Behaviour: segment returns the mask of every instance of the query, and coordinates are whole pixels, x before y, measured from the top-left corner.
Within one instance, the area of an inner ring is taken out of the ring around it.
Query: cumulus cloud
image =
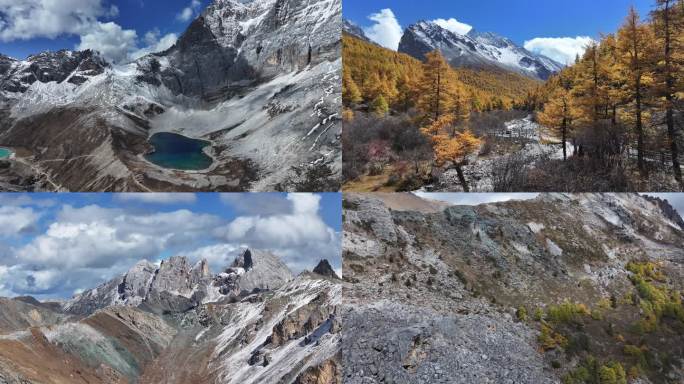
[[[231,264],[241,248],[239,245],[231,244],[217,244],[213,245],[205,246],[189,252],[184,255],[194,262],[199,261],[203,259],[207,260],[212,271],[215,273],[222,271]]]
[[[247,244],[252,247],[267,249],[285,259],[293,270],[300,271],[306,268],[311,268],[322,258],[328,258],[333,265],[341,265],[340,235],[327,225],[319,215],[320,203],[320,195],[298,193],[288,195],[287,199],[291,205],[290,212],[265,216],[259,215],[238,217],[225,226],[216,231],[217,235],[225,239],[228,243],[237,244]]]
[[[108,60],[115,63],[125,62],[139,58],[148,54],[165,50],[171,47],[177,40],[177,35],[173,33],[161,36],[158,30],[149,31],[145,36],[143,41],[146,45],[140,49],[139,44],[139,39],[136,30],[125,30],[117,24],[113,22],[103,23],[99,22],[94,24],[89,31],[81,35],[81,40],[77,47],[78,50],[92,49],[98,51]]]
[[[148,204],[176,204],[180,203],[191,204],[197,202],[197,196],[193,193],[122,193],[120,194],[116,194],[114,198],[116,201],[127,202],[136,202]]]
[[[0,0],[0,41],[9,42],[17,40],[27,40],[35,38],[47,38],[52,39],[65,35],[80,35],[80,41],[75,48],[79,50],[91,49],[99,51],[108,60],[115,63],[132,60],[153,52],[162,51],[172,46],[177,40],[177,35],[172,33],[161,36],[158,30],[149,31],[141,42],[136,31],[123,28],[113,21],[105,22],[99,20],[117,17],[120,11],[115,5],[107,6],[105,0]],[[190,4],[196,8],[202,5],[196,0]]]
[[[102,0],[0,0],[0,40],[7,42],[17,40],[26,40],[39,37],[48,38],[55,38],[64,34],[80,34],[85,32],[93,25],[97,23],[97,19],[101,17],[114,17],[119,14],[116,6],[107,7]]]
[[[186,22],[192,19],[196,15],[202,3],[198,0],[192,0],[190,4],[186,7],[176,16],[177,20],[182,22]]]
[[[33,230],[40,216],[33,208],[12,206],[0,206],[0,236],[16,236],[29,231]]]
[[[447,19],[443,19],[439,18],[432,21],[443,28],[460,35],[464,35],[471,31],[473,27],[470,25],[460,22],[454,18]]]
[[[154,262],[173,255],[187,256],[193,261],[207,259],[213,272],[219,272],[232,262],[242,248],[247,247],[269,250],[282,259],[296,273],[306,269],[312,269],[320,259],[327,258],[337,271],[341,268],[341,234],[327,225],[320,215],[321,196],[313,194],[238,194],[222,196],[223,204],[216,205],[216,214],[191,211],[200,205],[189,205],[187,209],[154,211],[123,207],[132,202],[144,202],[148,204],[177,203],[190,203],[205,196],[192,194],[182,195],[150,194],[150,197],[116,195],[112,202],[122,207],[107,207],[95,204],[73,206],[68,204],[42,207],[42,200],[16,197],[4,200],[15,205],[0,206],[0,252],[0,296],[31,295],[42,297],[67,297],[78,291],[92,288],[125,272],[139,260],[146,259]],[[246,204],[254,207],[240,211],[234,207]],[[92,197],[84,196],[72,198],[88,202]]]
[[[110,267],[123,260],[137,260],[154,258],[163,250],[192,243],[193,238],[204,236],[221,223],[217,217],[204,214],[197,214],[186,210],[134,215],[119,209],[105,208],[97,206],[88,206],[81,208],[65,206],[44,234],[36,237],[29,243],[17,249],[15,255],[18,261],[25,264],[66,269],[83,268],[105,268]]]
[[[149,31],[145,34],[144,39],[146,46],[135,51],[130,55],[131,59],[136,59],[152,53],[161,52],[165,51],[173,46],[178,41],[178,35],[174,33],[171,33],[161,36],[160,31],[156,28],[155,30]]]
[[[81,35],[81,39],[80,43],[77,47],[78,50],[83,50],[90,49],[98,51],[107,59],[114,62],[122,62],[127,60],[130,53],[137,47],[137,34],[135,30],[125,30],[120,26],[112,21],[107,23],[95,23],[90,31]]]
[[[378,44],[388,49],[397,50],[403,33],[402,28],[391,9],[387,8],[368,16],[369,19],[375,22],[375,24],[369,27],[363,29],[367,37]]]
[[[583,55],[588,45],[594,41],[591,37],[583,36],[575,37],[543,38],[535,38],[524,42],[524,47],[528,50],[532,52],[544,55],[562,64],[569,64],[573,63],[577,55]]]

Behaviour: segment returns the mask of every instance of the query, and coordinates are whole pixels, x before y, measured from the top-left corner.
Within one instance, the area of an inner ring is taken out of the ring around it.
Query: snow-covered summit
[[[545,80],[549,78],[552,74],[561,70],[564,66],[547,57],[533,53],[519,46],[509,39],[490,32],[480,32],[474,29],[464,35],[452,32],[432,21],[421,21],[408,27],[405,31],[400,42],[399,51],[421,59],[428,53],[434,50],[440,50],[453,66],[500,68],[522,74],[529,77]]]
[[[27,148],[34,185],[22,188],[74,191],[174,191],[179,189],[200,191],[299,190],[309,174],[323,171],[332,176],[321,182],[320,190],[333,190],[341,174],[341,119],[339,113],[341,102],[341,0],[214,0],[189,26],[172,47],[162,52],[152,53],[126,65],[111,65],[93,51],[63,51],[43,53],[20,61],[0,54],[0,142],[5,146]],[[146,161],[145,154],[152,152],[149,137],[160,132],[176,133],[195,139],[210,140],[214,164],[206,170],[182,174]]]

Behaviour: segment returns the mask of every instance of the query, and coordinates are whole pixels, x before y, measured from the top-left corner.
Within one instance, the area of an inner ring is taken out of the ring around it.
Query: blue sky
[[[32,295],[40,298],[69,297],[79,290],[90,288],[123,273],[142,258],[155,262],[175,255],[187,256],[194,262],[206,258],[215,274],[226,268],[244,246],[270,250],[281,258],[296,272],[313,268],[321,258],[327,258],[336,270],[341,271],[341,195],[336,193],[312,194],[257,193],[235,194],[39,194],[4,194],[0,195],[0,296]]]
[[[162,41],[161,48],[165,48],[181,34],[195,17],[206,7],[210,0],[20,0],[0,0],[0,53],[21,59],[33,54],[48,50],[93,48],[108,51],[109,59],[124,60],[123,52],[134,53],[156,47]],[[87,39],[90,34],[97,42]],[[103,24],[111,28],[103,28]],[[28,24],[29,28],[21,27]]]
[[[515,1],[505,0],[471,1],[437,0],[421,2],[402,0],[344,0],[344,17],[363,27],[370,27],[376,23],[367,17],[384,9],[391,9],[401,29],[420,20],[450,19],[454,18],[459,22],[472,26],[480,31],[494,32],[511,39],[521,45],[536,38],[574,38],[581,36],[596,38],[602,33],[610,33],[615,31],[623,21],[630,6],[633,5],[646,17],[653,4],[653,0],[611,0],[607,1],[587,0],[557,1],[519,0]],[[544,41],[547,44],[569,44],[569,40]]]

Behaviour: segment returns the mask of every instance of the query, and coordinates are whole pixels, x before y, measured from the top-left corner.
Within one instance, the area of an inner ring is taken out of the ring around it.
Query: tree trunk
[[[673,112],[671,97],[668,97],[668,103],[669,105],[666,113],[667,115],[667,123],[668,133],[670,140],[670,150],[672,158],[673,171],[675,178],[680,185],[682,185],[682,175],[679,161],[678,156],[678,151],[677,134],[675,130],[674,117],[674,110]]]
[[[567,122],[566,118],[563,118],[562,127],[562,136],[563,156],[563,160],[566,161],[567,159],[566,139],[567,129]]]
[[[463,188],[464,192],[470,192],[470,190],[464,175],[461,164],[456,164],[456,167],[457,175],[461,184]]]
[[[640,87],[640,83],[637,79],[636,107],[636,121],[637,141],[637,146],[638,168],[643,172],[645,168],[644,159],[644,138],[642,118],[642,111]]]
[[[637,158],[638,168],[643,175],[645,169],[644,158],[644,138],[642,118],[642,106],[641,83],[641,71],[639,59],[638,37],[637,26],[638,20],[633,19],[631,24],[632,30],[632,41],[633,49],[632,56],[633,63],[632,63],[635,74],[635,85],[636,119],[637,145]]]
[[[671,44],[670,21],[670,3],[669,0],[665,2],[664,17],[665,39],[665,49],[666,93],[666,121],[672,159],[673,170],[675,178],[680,185],[682,185],[682,177],[680,165],[678,157],[678,151],[677,136],[674,124],[674,112],[673,108],[674,98],[674,79],[671,66],[672,59]]]
[[[441,87],[441,73],[439,69],[438,68],[437,79],[437,89],[435,111],[435,120],[436,122],[439,118],[440,114],[440,107]]]

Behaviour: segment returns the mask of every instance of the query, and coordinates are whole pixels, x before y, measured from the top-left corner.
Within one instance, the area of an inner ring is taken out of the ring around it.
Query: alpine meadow
[[[539,38],[521,44],[491,32],[480,32],[453,19],[419,20],[402,30],[398,45],[389,47],[375,36],[378,25],[364,28],[345,18],[343,37],[343,175],[345,191],[364,192],[421,191],[450,192],[573,192],[682,191],[683,185],[681,167],[684,79],[684,0],[656,0],[645,13],[626,7],[618,30],[582,39],[581,47],[565,64],[554,54],[565,41],[557,38],[554,49],[538,49]],[[378,21],[385,13],[368,16]]]

